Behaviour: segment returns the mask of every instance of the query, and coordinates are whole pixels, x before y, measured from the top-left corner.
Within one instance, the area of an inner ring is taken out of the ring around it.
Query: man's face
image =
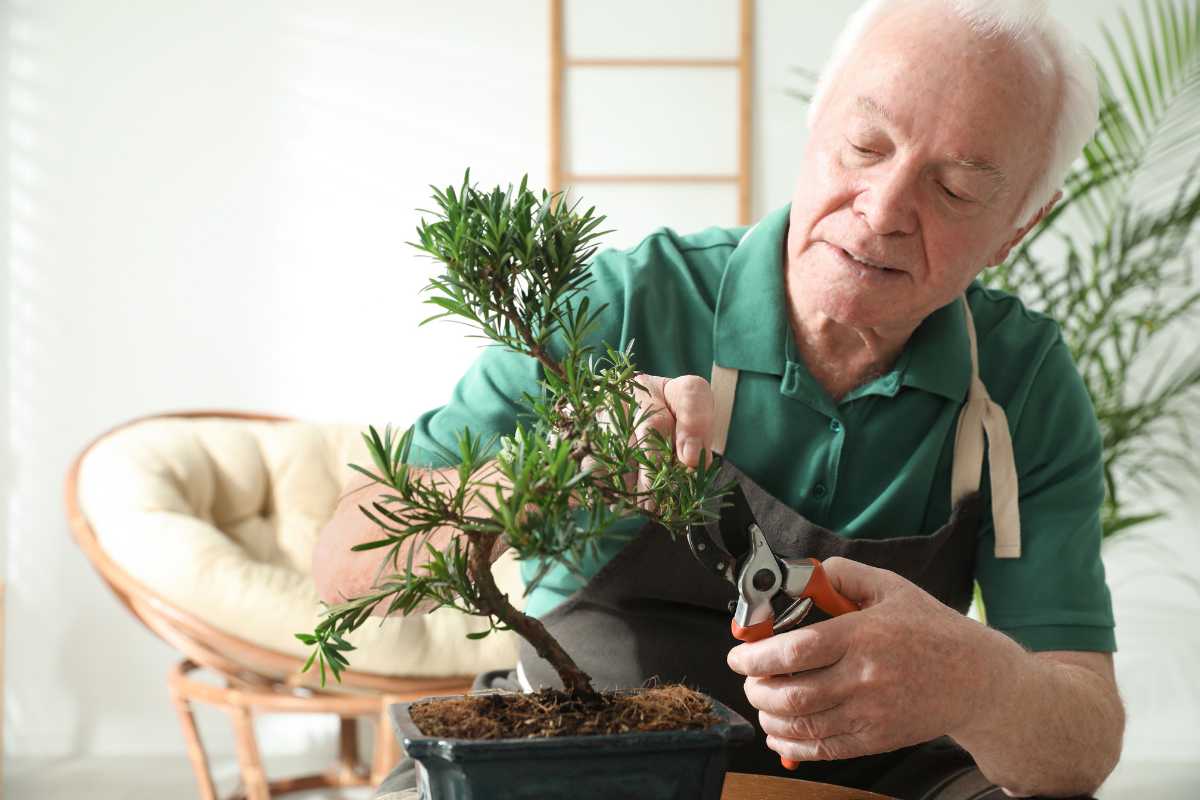
[[[920,9],[894,12],[875,22],[827,91],[825,104],[814,121],[791,208],[787,248],[789,290],[803,305],[851,327],[904,331],[958,295],[986,265],[1001,262],[1026,220],[1013,221],[1037,170],[1045,163],[1053,91],[1006,39],[978,39],[964,23],[940,10]]]

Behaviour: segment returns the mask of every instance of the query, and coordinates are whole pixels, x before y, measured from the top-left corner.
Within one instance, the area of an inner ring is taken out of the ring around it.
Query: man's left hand
[[[747,677],[744,692],[758,713],[769,747],[789,759],[800,761],[842,759],[889,751],[949,734],[968,725],[987,703],[1006,656],[996,652],[996,640],[987,635],[989,629],[949,608],[911,582],[890,571],[835,556],[822,562],[833,586],[862,609],[755,642],[735,646],[728,655],[728,666]]]

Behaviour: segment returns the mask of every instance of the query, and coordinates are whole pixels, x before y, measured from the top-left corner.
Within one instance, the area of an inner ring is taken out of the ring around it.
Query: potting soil
[[[637,693],[600,693],[594,700],[584,700],[558,690],[546,689],[533,693],[488,693],[432,701],[411,706],[410,712],[414,723],[428,736],[465,739],[534,738],[557,736],[614,734],[635,731],[651,731],[703,729],[719,722],[707,697],[683,685],[676,684],[644,689]]]

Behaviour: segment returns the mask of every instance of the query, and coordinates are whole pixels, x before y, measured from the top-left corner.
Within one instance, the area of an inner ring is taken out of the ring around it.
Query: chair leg
[[[387,709],[393,699],[385,695],[381,698],[380,711],[376,719],[376,725],[373,760],[370,780],[372,785],[378,787],[387,775],[399,763],[401,756],[401,749],[396,736],[393,732]]]
[[[246,800],[270,800],[270,791],[255,738],[252,712],[246,707],[229,707],[228,709],[234,729],[238,757],[244,785],[246,790],[245,794]]]
[[[216,800],[216,794],[206,757],[189,701],[172,685],[170,691],[171,700],[180,718],[189,760],[197,779],[201,800]]]
[[[333,776],[339,785],[352,785],[356,779],[361,780],[363,772],[359,757],[359,742],[357,722],[357,717],[340,717],[339,748],[338,757],[333,772]]]

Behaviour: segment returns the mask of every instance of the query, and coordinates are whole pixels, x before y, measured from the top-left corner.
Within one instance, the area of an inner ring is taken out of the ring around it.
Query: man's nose
[[[854,209],[876,235],[901,234],[913,234],[917,227],[917,217],[914,205],[916,188],[914,178],[902,167],[880,170],[869,177],[864,188],[855,198]]]

